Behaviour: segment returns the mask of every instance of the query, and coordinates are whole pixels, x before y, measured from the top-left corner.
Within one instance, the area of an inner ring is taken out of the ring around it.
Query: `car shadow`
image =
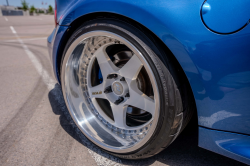
[[[160,153],[150,158],[145,159],[141,160],[133,160],[119,159],[103,151],[87,139],[80,131],[76,126],[71,117],[68,111],[65,103],[63,97],[60,85],[56,84],[54,88],[49,92],[48,97],[54,114],[59,115],[59,118],[61,126],[70,136],[80,143],[96,153],[96,154],[100,155],[108,160],[112,160],[114,162],[119,161],[120,164],[129,165],[151,165],[153,164],[160,165],[164,164],[172,166],[185,165],[198,165],[205,166],[210,165],[217,166],[224,165],[222,166],[245,165],[234,160],[212,152],[198,147],[198,126],[197,115],[194,115],[190,122],[187,126],[174,142],[166,149]]]

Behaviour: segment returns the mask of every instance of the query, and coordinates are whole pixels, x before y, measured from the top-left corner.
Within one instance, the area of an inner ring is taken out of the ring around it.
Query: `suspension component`
[[[118,100],[117,100],[113,103],[117,105],[120,104],[123,100],[124,102],[124,98],[123,97],[119,97]]]
[[[111,79],[116,78],[119,76],[116,74],[111,74],[107,76],[107,79]]]
[[[105,88],[104,93],[108,93],[112,92],[112,90],[111,86],[109,86]]]

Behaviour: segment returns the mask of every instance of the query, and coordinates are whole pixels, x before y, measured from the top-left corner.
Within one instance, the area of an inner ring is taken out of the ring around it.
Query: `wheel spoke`
[[[122,128],[124,128],[122,129],[127,128],[126,121],[126,114],[127,106],[119,105],[111,104],[111,106],[114,118],[115,124],[113,124],[117,127]]]
[[[137,88],[136,82],[135,80],[131,82],[130,91],[130,97],[125,104],[133,106],[148,112],[152,114],[152,116],[154,116],[155,108],[155,101],[143,93]]]
[[[130,59],[119,71],[120,75],[124,76],[127,80],[132,80],[136,79],[138,74],[139,74],[140,70],[141,69],[143,65],[139,58],[134,54]]]
[[[115,66],[111,60],[108,56],[105,50],[106,47],[103,46],[99,48],[95,53],[95,55],[97,59],[98,63],[100,67],[103,78],[107,78],[107,75],[114,73],[114,72],[119,70],[119,68]]]
[[[90,98],[106,98],[106,96],[103,91],[104,89],[103,84],[103,83],[96,86],[92,87],[88,87],[88,90]]]
[[[153,72],[142,54],[137,50],[133,44],[114,32],[97,30],[82,35],[71,43],[69,50],[65,54],[65,58],[62,65],[62,86],[66,104],[72,117],[80,130],[94,143],[103,147],[104,149],[113,153],[118,153],[119,149],[123,153],[130,153],[140,148],[151,139],[152,135],[156,129],[159,119],[158,115],[159,101],[159,92]]]

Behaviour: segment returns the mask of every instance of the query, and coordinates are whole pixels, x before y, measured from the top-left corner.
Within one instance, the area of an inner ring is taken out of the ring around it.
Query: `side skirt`
[[[250,136],[239,134],[221,131],[214,130],[201,127],[199,127],[199,147],[206,149],[225,156],[239,161],[247,164],[250,165]]]

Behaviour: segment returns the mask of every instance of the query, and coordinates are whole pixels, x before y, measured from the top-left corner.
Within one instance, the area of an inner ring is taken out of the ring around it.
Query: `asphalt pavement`
[[[243,165],[242,163],[198,147],[198,135],[197,116],[195,115],[191,122],[176,140],[166,149],[157,155],[147,159],[141,160],[126,160],[115,157],[104,152],[92,143],[77,129],[68,112],[63,99],[61,89],[54,77],[47,49],[47,43],[46,39],[54,28],[54,20],[53,16],[11,16],[7,17],[0,17],[0,103],[0,166],[19,166],[56,165],[60,166],[67,165],[73,166],[75,165],[80,166],[101,165],[105,166],[112,165],[142,165],[165,166],[207,165],[220,166]]]

